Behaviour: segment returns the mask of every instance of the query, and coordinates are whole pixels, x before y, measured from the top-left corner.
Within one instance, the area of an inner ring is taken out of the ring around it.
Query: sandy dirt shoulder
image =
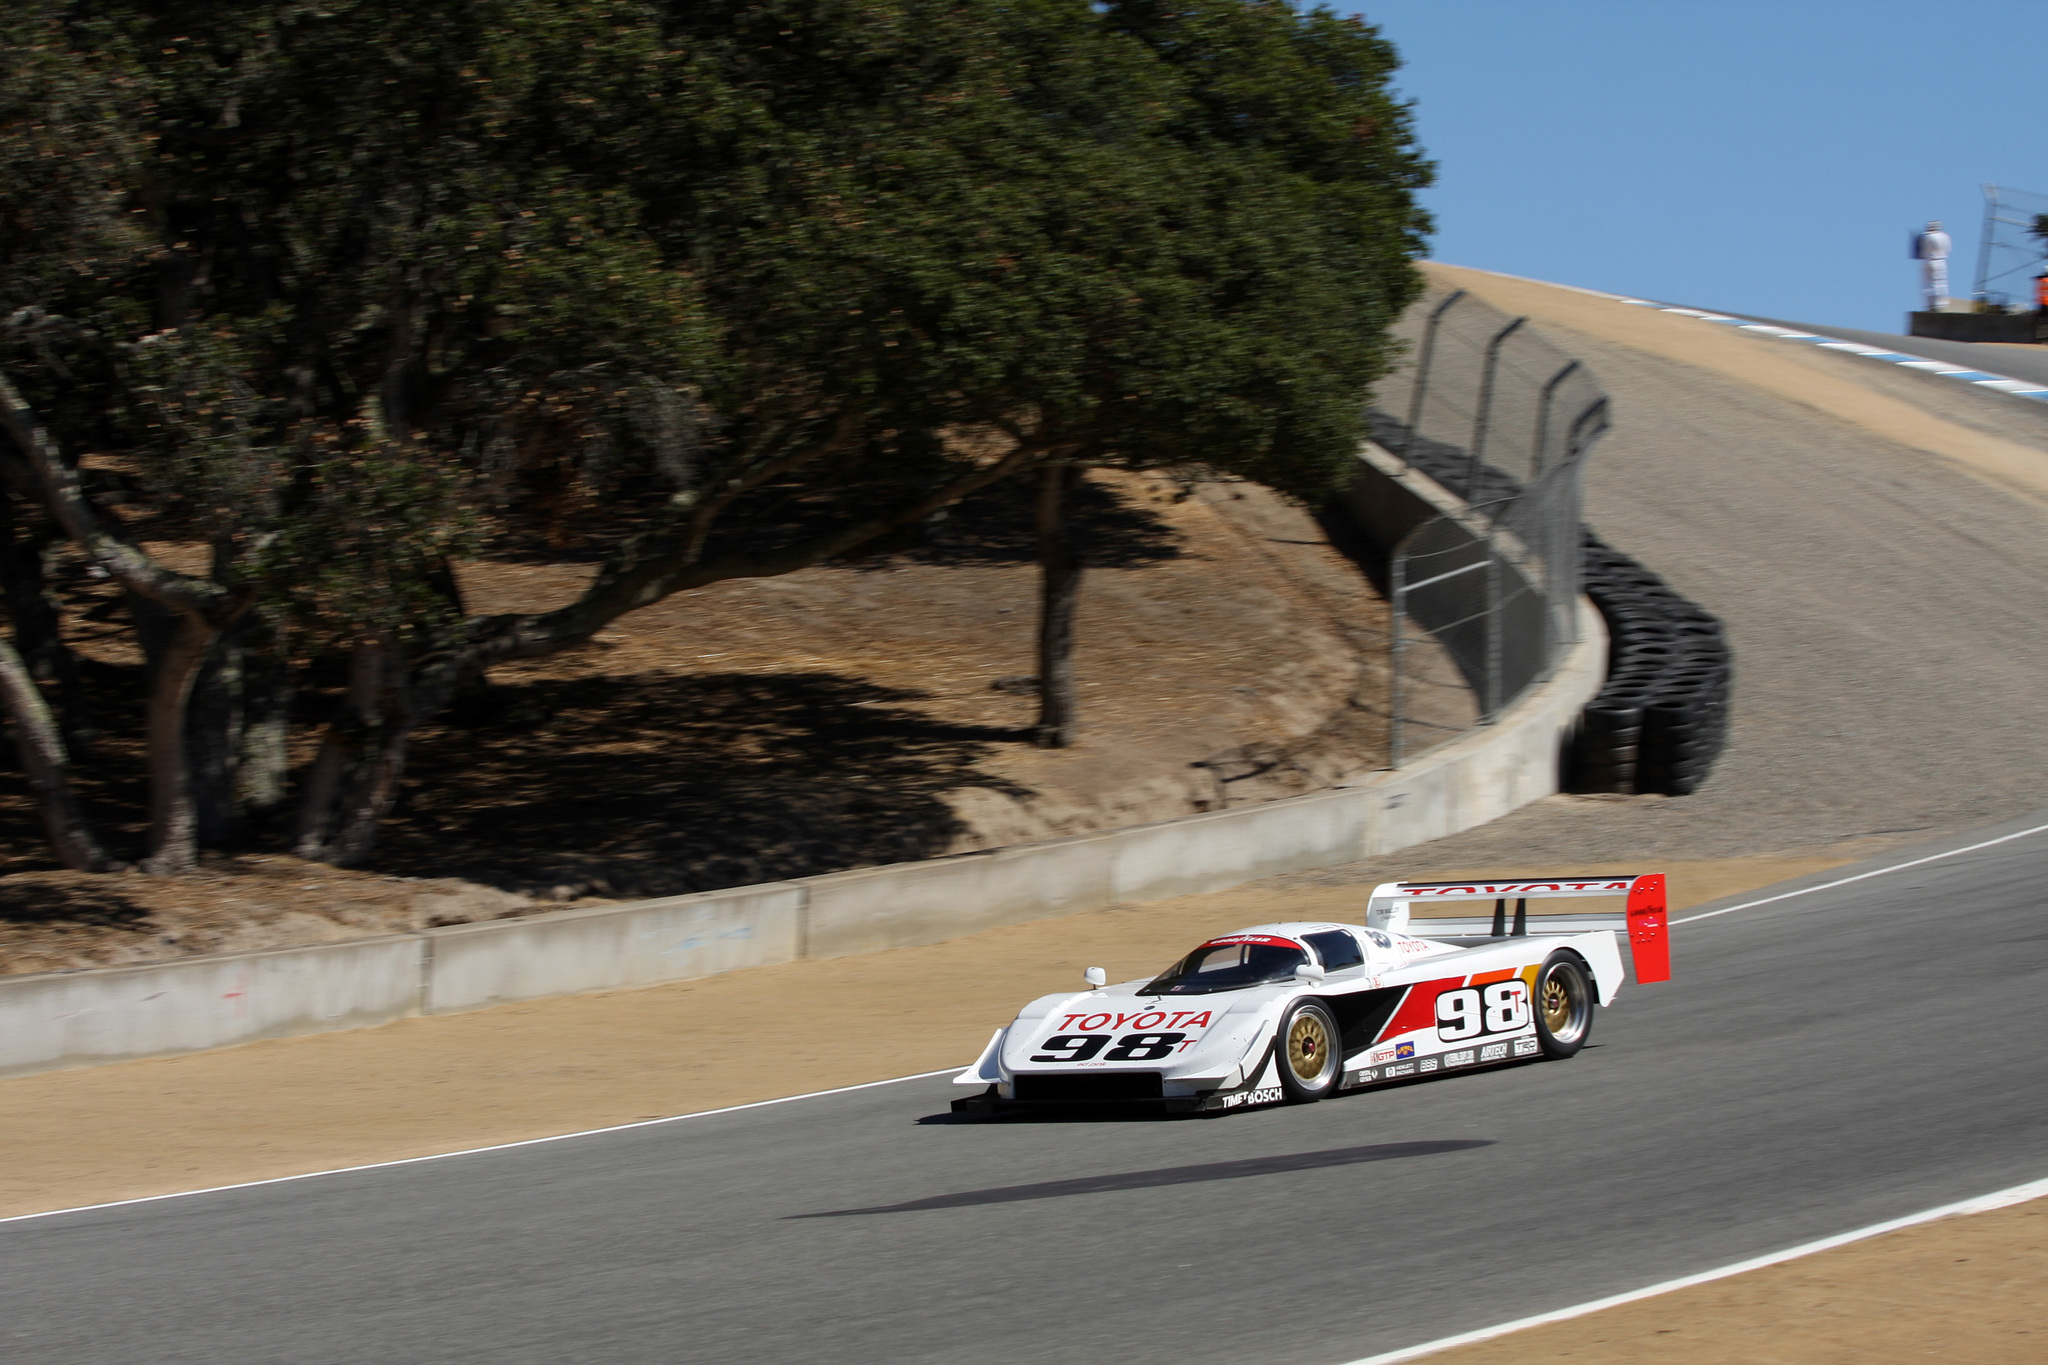
[[[1557,1360],[1593,1365],[1859,1365],[1873,1361],[1939,1361],[1954,1365],[2009,1365],[2048,1358],[2048,1199],[2015,1207],[1929,1223],[1768,1268],[1426,1357],[1434,1365],[1536,1365]]]

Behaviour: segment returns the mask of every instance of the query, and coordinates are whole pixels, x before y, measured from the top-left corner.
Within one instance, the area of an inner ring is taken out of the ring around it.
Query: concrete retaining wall
[[[154,965],[0,978],[0,1075],[113,1059],[193,1051],[259,1039],[380,1024],[419,1012],[426,943],[421,936],[409,935],[178,961]]]
[[[792,884],[772,884],[425,931],[426,963],[417,1013],[445,1013],[540,997],[612,988],[647,986],[798,959],[805,888]]]
[[[1476,729],[1408,766],[1345,788],[1126,829],[933,860],[653,901],[430,930],[420,934],[125,968],[0,978],[0,1075],[171,1053],[570,993],[679,981],[742,968],[937,942],[996,926],[1080,912],[1116,903],[1219,890],[1262,877],[1383,854],[1485,823],[1558,789],[1559,759],[1581,710],[1604,681],[1606,636],[1597,613],[1581,602],[1580,642],[1549,681],[1520,698],[1494,725]],[[1381,487],[1368,495],[1390,521],[1435,514],[1440,489]],[[1367,464],[1362,480],[1389,477]]]

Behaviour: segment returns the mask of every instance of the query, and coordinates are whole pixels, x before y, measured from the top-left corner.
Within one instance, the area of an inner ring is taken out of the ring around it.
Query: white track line
[[[1725,908],[1669,921],[1673,926],[1720,916],[1876,877],[2048,831],[2048,823],[1992,839],[1863,873]]]
[[[1466,1345],[1487,1341],[1531,1328],[1572,1319],[1815,1254],[1905,1228],[1948,1217],[1986,1212],[2048,1196],[2048,1179],[2041,1179],[1981,1196],[1883,1222],[1715,1269],[1581,1304],[1348,1362],[1344,1365],[1393,1365]]]
[[[3,1224],[281,1184],[336,1175],[411,1165],[553,1143],[818,1098],[956,1073],[972,1062],[934,1071],[731,1106],[468,1149],[203,1188],[0,1218]]]

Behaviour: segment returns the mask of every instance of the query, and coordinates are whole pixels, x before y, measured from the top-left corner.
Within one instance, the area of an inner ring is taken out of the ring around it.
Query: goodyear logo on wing
[[[1404,1059],[1413,1057],[1415,1052],[1415,1046],[1413,1042],[1403,1042],[1396,1045],[1395,1054],[1396,1059]]]

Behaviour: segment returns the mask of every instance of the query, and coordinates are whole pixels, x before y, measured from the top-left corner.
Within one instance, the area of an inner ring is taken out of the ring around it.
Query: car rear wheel
[[[1315,1000],[1298,1001],[1283,1015],[1276,1043],[1281,1081],[1288,1098],[1297,1101],[1316,1101],[1334,1092],[1342,1077],[1342,1058],[1339,1029],[1327,1005]]]
[[[1537,1035],[1545,1057],[1564,1058],[1572,1056],[1584,1046],[1590,1034],[1595,999],[1590,975],[1582,959],[1570,952],[1558,952],[1546,960],[1536,979],[1534,1009]]]

